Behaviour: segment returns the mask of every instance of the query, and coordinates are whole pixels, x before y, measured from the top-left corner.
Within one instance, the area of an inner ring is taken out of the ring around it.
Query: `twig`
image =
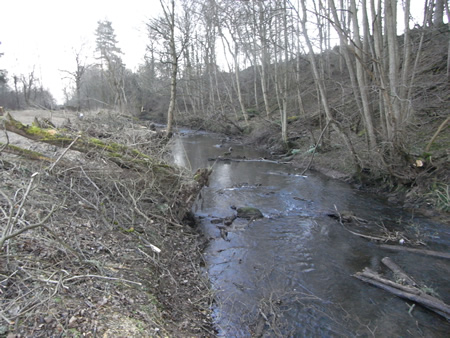
[[[6,143],[2,145],[2,148],[0,150],[0,154],[7,146],[8,148],[9,142],[9,136],[6,129],[4,128],[3,128],[5,135],[6,139]]]
[[[344,228],[345,229],[352,234],[353,234],[360,237],[372,240],[383,241],[381,242],[386,241],[386,239],[382,237],[367,235],[362,234],[357,232],[355,232],[349,229],[344,224],[342,220],[342,217],[337,208],[335,204],[334,206],[339,218],[339,222]]]
[[[111,280],[116,280],[120,281],[137,285],[142,286],[142,283],[138,282],[136,282],[120,278],[110,277],[97,275],[93,275],[87,274],[89,275],[81,275],[68,278],[64,279],[63,282],[68,282],[76,279],[89,278],[95,278]]]
[[[67,152],[72,146],[81,136],[82,135],[78,135],[69,145],[62,153],[57,159],[51,166],[48,171],[51,172],[55,166]]]
[[[3,311],[0,311],[0,317],[4,320],[10,325],[13,325],[14,323],[14,322],[8,319],[3,313]]]
[[[23,196],[20,204],[14,216],[14,205],[10,199],[1,191],[0,191],[2,195],[6,198],[10,206],[9,218],[6,225],[2,235],[0,239],[0,250],[2,249],[5,242],[9,239],[16,236],[25,231],[36,227],[42,225],[41,223],[32,225],[13,233],[13,227],[17,224],[20,212],[21,212],[30,191],[35,178],[39,173],[37,172],[31,176],[31,179]],[[46,221],[50,215],[50,214],[43,220]]]
[[[58,207],[54,205],[48,214],[38,223],[30,225],[15,232],[8,235],[4,236],[0,239],[0,249],[4,246],[4,242],[25,232],[41,226],[44,226],[44,224],[50,217]]]
[[[427,145],[425,151],[428,152],[431,146],[439,134],[444,128],[446,124],[450,121],[450,117],[447,117],[438,128],[437,130]]]
[[[316,150],[319,144],[324,133],[328,127],[331,121],[332,120],[328,120],[325,126],[320,135],[318,140],[315,144],[315,146],[313,150],[311,158],[307,166],[300,175],[303,176],[310,167],[314,158]]]

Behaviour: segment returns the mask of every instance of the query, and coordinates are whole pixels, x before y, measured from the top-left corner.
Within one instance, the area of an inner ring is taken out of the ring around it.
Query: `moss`
[[[110,143],[106,143],[96,138],[90,138],[88,141],[89,144],[92,144],[96,146],[109,152],[111,157],[121,157],[120,153],[129,153],[134,156],[141,158],[142,159],[149,160],[153,159],[151,157],[135,149],[127,147],[127,146],[112,142]]]
[[[7,144],[7,149],[12,153],[22,156],[24,156],[30,159],[43,160],[49,162],[53,162],[53,160],[38,152],[26,149],[13,145],[9,144],[8,146]],[[4,146],[4,144],[0,142],[0,146]]]
[[[253,219],[262,218],[264,217],[262,213],[259,209],[252,207],[241,207],[237,209],[237,217],[243,218],[246,219]]]
[[[134,227],[127,228],[121,227],[119,227],[120,231],[122,231],[124,233],[133,233],[135,231]]]

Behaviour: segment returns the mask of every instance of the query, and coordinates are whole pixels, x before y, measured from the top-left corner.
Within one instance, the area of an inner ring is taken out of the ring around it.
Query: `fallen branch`
[[[388,257],[384,257],[381,261],[385,265],[394,272],[395,277],[402,281],[408,285],[413,286],[417,286],[417,283],[410,277],[394,262]]]
[[[383,278],[369,269],[365,269],[363,272],[359,272],[352,276],[370,284],[376,286],[397,296],[403,298],[410,300],[422,305],[444,317],[448,320],[450,320],[450,306],[440,300],[425,293],[419,289],[414,287],[402,285]]]
[[[71,281],[76,279],[91,278],[97,278],[101,279],[112,280],[121,281],[121,282],[134,284],[140,286],[142,286],[142,283],[128,280],[121,278],[110,277],[98,275],[93,275],[87,274],[89,275],[82,275],[70,277],[63,280],[63,283]]]
[[[431,146],[435,140],[442,130],[444,130],[446,125],[450,120],[450,117],[447,117],[446,120],[444,120],[438,128],[433,136],[429,142],[426,147],[425,152],[428,152]]]
[[[450,259],[450,253],[441,252],[429,250],[418,249],[400,246],[395,245],[381,244],[380,246],[381,248],[396,251],[405,251],[409,252],[414,253],[431,256],[440,258],[449,259]]]
[[[12,154],[21,156],[27,158],[27,159],[36,160],[53,163],[55,161],[54,160],[38,152],[27,149],[22,148],[14,145],[8,144],[4,144],[0,142],[0,147],[3,147],[0,151],[1,152],[5,151],[4,152]]]
[[[382,241],[380,242],[386,241],[386,238],[381,237],[377,236],[367,235],[356,232],[351,230],[347,227],[345,225],[343,221],[343,218],[341,214],[338,210],[336,206],[337,205],[334,205],[336,212],[338,216],[339,222],[343,227],[346,230],[350,233],[352,234],[366,239],[378,241]]]
[[[58,158],[51,166],[48,171],[51,172],[55,166],[67,152],[73,145],[81,136],[79,134],[72,142],[62,153]]]
[[[5,129],[32,140],[49,144],[64,148],[68,147],[74,150],[86,153],[94,151],[105,157],[112,162],[116,163],[119,167],[127,169],[139,169],[144,170],[150,168],[156,170],[168,170],[164,164],[155,163],[152,158],[134,149],[121,144],[104,142],[98,139],[92,138],[82,137],[78,135],[75,137],[60,130],[54,129],[41,129],[35,126],[31,126],[25,125],[14,119],[11,115],[7,114],[4,121]]]

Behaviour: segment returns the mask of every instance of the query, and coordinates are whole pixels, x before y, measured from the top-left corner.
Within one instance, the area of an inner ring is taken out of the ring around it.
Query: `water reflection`
[[[176,165],[190,169],[191,169],[190,164],[188,161],[188,157],[187,157],[184,144],[181,138],[174,138],[173,143],[172,150],[173,160]]]
[[[214,178],[214,182],[216,182],[221,186],[225,187],[230,186],[232,186],[232,178],[231,176],[232,172],[230,163],[222,163],[220,164],[215,166],[214,171],[215,173]]]

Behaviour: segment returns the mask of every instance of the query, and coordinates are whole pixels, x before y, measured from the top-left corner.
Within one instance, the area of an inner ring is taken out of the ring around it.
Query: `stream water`
[[[431,249],[449,251],[450,234],[448,225],[431,223],[428,219],[415,218],[400,209],[388,204],[377,196],[364,194],[345,183],[310,172],[305,176],[291,166],[260,160],[232,161],[207,161],[224,154],[229,145],[222,147],[223,140],[217,135],[198,133],[187,133],[174,139],[173,158],[176,164],[195,170],[202,167],[213,166],[209,187],[204,188],[194,210],[210,243],[205,252],[207,265],[205,269],[215,293],[214,318],[220,337],[274,336],[293,337],[371,336],[384,337],[450,337],[450,324],[446,320],[417,305],[409,312],[411,303],[358,280],[351,275],[367,267],[380,272],[387,272],[380,262],[383,257],[389,256],[411,276],[420,276],[420,281],[437,292],[449,304],[450,270],[449,261],[403,252],[390,252],[381,248],[375,243],[351,234],[326,214],[335,211],[352,210],[358,217],[368,220],[370,224],[397,225],[399,220],[410,223],[410,231],[425,238]],[[237,213],[232,207],[252,206],[261,210],[265,218],[250,221],[238,218],[228,227],[214,222]],[[244,156],[249,159],[257,159],[264,155],[238,145],[233,145],[232,156]],[[364,232],[364,228],[354,230]]]

